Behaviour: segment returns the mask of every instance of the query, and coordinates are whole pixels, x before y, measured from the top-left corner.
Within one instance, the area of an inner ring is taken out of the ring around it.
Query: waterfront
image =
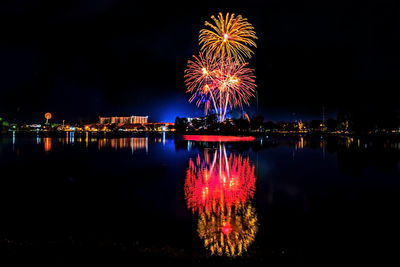
[[[122,138],[109,138],[86,133],[80,134],[67,133],[62,136],[27,136],[9,133],[0,137],[0,167],[3,175],[0,181],[2,220],[0,235],[0,246],[14,261],[46,260],[61,262],[82,258],[86,261],[134,262],[139,259],[195,264],[228,262],[261,264],[338,263],[350,259],[354,262],[393,258],[399,247],[391,244],[399,239],[397,211],[400,202],[400,148],[398,140],[384,138],[367,140],[354,137],[343,138],[312,136],[265,136],[244,142],[208,142],[206,138],[193,141],[189,138],[167,133],[153,134],[138,134]],[[214,235],[226,238],[236,232],[237,236],[226,251],[226,245],[209,238]]]

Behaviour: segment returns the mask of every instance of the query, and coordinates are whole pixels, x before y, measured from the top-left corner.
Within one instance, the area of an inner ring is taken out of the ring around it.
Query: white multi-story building
[[[148,123],[148,116],[131,116],[129,117],[99,117],[100,124],[113,124],[111,123],[120,124],[143,124]]]

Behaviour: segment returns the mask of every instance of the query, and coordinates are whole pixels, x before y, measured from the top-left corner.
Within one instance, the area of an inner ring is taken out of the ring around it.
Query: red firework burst
[[[254,96],[256,86],[255,81],[255,77],[252,69],[247,67],[248,63],[241,63],[232,59],[220,59],[199,53],[199,57],[193,56],[193,60],[189,60],[187,68],[185,71],[185,83],[187,88],[187,92],[192,94],[190,102],[196,101],[197,106],[204,105],[206,115],[210,109],[214,109],[217,114],[220,121],[224,121],[228,109],[243,107],[243,104],[249,105],[250,98]]]

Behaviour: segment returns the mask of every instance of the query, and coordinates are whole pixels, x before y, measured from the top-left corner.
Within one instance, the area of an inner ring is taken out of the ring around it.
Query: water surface
[[[170,134],[139,134],[122,138],[112,138],[87,134],[70,133],[60,136],[29,136],[8,134],[0,137],[0,205],[2,225],[0,232],[1,248],[16,260],[26,256],[36,259],[48,258],[62,262],[84,256],[88,261],[104,259],[133,262],[138,258],[195,263],[243,263],[266,264],[335,263],[394,259],[398,252],[398,209],[400,202],[400,143],[392,138],[367,139],[363,138],[307,137],[271,137],[265,136],[244,142],[210,142],[205,139],[192,139]]]

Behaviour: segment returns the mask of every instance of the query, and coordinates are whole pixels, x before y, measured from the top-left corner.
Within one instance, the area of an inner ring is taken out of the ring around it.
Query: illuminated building
[[[128,117],[99,117],[100,124],[144,124],[148,122],[148,116],[132,116]]]
[[[191,118],[193,117],[188,117],[187,120],[188,122],[192,122],[194,120],[202,120],[202,118],[200,117],[195,117]]]

